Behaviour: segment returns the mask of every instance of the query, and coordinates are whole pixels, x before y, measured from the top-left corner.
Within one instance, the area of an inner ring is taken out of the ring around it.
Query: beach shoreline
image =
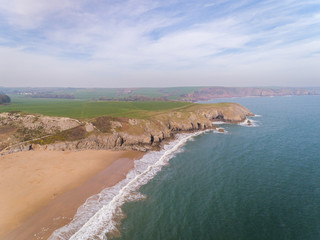
[[[0,239],[47,239],[53,231],[67,224],[71,221],[77,210],[90,196],[98,193],[105,188],[113,186],[126,177],[126,175],[134,166],[134,160],[142,157],[144,153],[133,151],[87,150],[75,152],[49,151],[34,151],[22,152],[0,156],[0,169],[1,173],[0,180],[0,210],[1,214],[0,227]]]

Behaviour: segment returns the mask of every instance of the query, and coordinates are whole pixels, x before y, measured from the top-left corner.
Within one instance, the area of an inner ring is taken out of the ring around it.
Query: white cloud
[[[33,0],[0,0],[0,9],[1,13],[7,20],[9,24],[18,26],[22,28],[31,29],[39,27],[43,22],[48,15],[62,10],[68,8],[75,6],[70,2],[72,1],[64,0],[45,1]]]
[[[318,77],[319,71],[316,63],[319,62],[320,13],[315,11],[308,13],[301,13],[301,8],[319,3],[311,0],[302,2],[296,0],[253,2],[248,0],[236,1],[195,2],[188,5],[178,1],[162,1],[132,0],[115,2],[111,1],[76,1],[0,0],[0,14],[7,22],[7,27],[11,31],[2,33],[0,38],[1,50],[1,58],[0,81],[0,85],[16,84],[21,86],[26,80],[29,85],[37,85],[46,79],[54,80],[54,84],[71,86],[82,85],[111,86],[111,84],[142,85],[160,84],[165,85],[211,85],[213,79],[223,81],[213,83],[217,85],[247,84],[256,85],[281,85],[285,83],[298,85],[306,82],[303,76],[304,69],[308,69],[307,78],[313,80],[315,85],[320,85]],[[158,80],[167,78],[167,82]]]

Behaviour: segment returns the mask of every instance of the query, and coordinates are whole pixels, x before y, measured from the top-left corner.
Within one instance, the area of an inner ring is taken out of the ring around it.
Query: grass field
[[[202,88],[203,87],[181,87],[159,88],[9,88],[5,89],[0,87],[0,93],[2,92],[7,94],[12,95],[16,94],[20,92],[24,93],[28,92],[30,93],[47,94],[57,94],[59,95],[68,94],[73,96],[77,99],[85,100],[89,100],[98,99],[102,97],[107,98],[121,99],[136,96],[143,96],[153,98],[159,98],[164,97],[170,100],[177,100],[181,99],[184,94],[191,93]]]
[[[94,98],[99,99],[100,97],[113,98],[117,99],[118,98],[125,98],[131,96],[135,96],[139,95],[154,98],[158,98],[166,96],[169,100],[176,100],[180,99],[183,94],[189,93],[202,88],[198,87],[173,87],[171,88],[136,88],[128,90],[129,89],[109,89],[105,88],[97,89],[65,89],[61,92],[57,91],[57,93],[67,93],[72,94],[78,99],[90,100]]]
[[[35,113],[51,116],[61,116],[82,119],[87,119],[105,115],[109,116],[118,117],[145,118],[149,118],[158,113],[178,109],[189,107],[196,105],[192,103],[182,102],[114,102],[100,102],[81,100],[51,99],[45,99],[27,98],[15,96],[11,96],[12,100],[12,103],[8,105],[0,105],[0,112],[19,111],[27,113],[37,114]]]

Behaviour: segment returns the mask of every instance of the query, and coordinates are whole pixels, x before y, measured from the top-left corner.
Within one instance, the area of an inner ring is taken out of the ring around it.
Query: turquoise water
[[[150,182],[140,188],[140,192],[148,197],[144,200],[125,204],[123,209],[127,216],[122,222],[121,240],[164,239],[267,239],[320,239],[320,143],[319,139],[320,129],[320,96],[298,96],[294,97],[252,98],[223,99],[223,101],[239,102],[261,117],[253,118],[258,123],[258,127],[247,127],[235,125],[223,125],[228,134],[206,133],[196,137],[183,146],[183,150],[172,158],[169,165],[164,167]]]

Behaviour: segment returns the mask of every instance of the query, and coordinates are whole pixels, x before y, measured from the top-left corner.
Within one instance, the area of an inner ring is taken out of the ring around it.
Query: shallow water
[[[225,134],[206,133],[196,137],[184,145],[181,152],[177,154],[170,160],[170,164],[166,166],[148,183],[140,188],[140,192],[147,197],[143,201],[125,203],[123,209],[127,216],[122,222],[121,231],[121,240],[148,239],[320,239],[320,143],[319,139],[320,129],[320,96],[295,96],[291,97],[222,99],[217,101],[227,101],[238,102],[249,108],[252,112],[262,116],[254,118],[256,127],[246,127],[238,125],[222,125],[229,132]]]

